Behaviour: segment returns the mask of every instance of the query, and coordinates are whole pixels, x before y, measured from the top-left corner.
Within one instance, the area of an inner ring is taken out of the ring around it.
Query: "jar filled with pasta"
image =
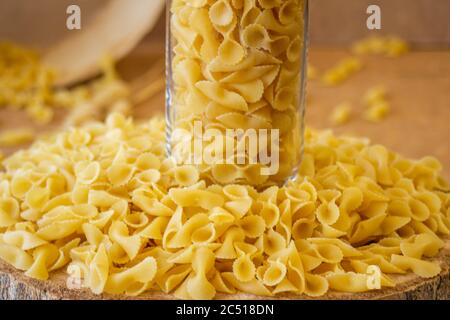
[[[167,98],[166,105],[168,154],[179,164],[194,164],[204,180],[220,184],[241,183],[262,187],[284,183],[296,174],[302,156],[307,40],[308,0],[173,0],[168,2],[167,79]]]

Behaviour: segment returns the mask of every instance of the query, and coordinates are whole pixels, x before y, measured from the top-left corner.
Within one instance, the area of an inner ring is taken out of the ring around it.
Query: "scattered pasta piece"
[[[390,110],[390,106],[387,100],[387,92],[384,86],[376,86],[371,88],[364,94],[363,101],[367,105],[367,109],[365,110],[364,115],[365,119],[372,122],[379,122],[385,118],[389,114]]]
[[[352,49],[355,54],[367,54],[384,55],[390,57],[397,57],[409,52],[409,45],[403,40],[397,37],[389,36],[387,37],[373,36],[361,40],[354,43]]]
[[[352,107],[347,101],[336,106],[333,111],[331,115],[331,120],[332,124],[336,125],[340,125],[344,124],[349,121],[351,114]]]
[[[0,132],[0,147],[11,147],[25,144],[34,141],[35,131],[29,128],[20,128],[18,129],[13,129]]]
[[[383,101],[385,101],[387,97],[387,91],[385,87],[380,85],[381,86],[376,86],[371,88],[365,93],[363,98],[363,102],[369,106],[377,103]]]
[[[297,178],[282,187],[274,186],[259,190],[249,185],[228,184],[224,186],[216,185],[194,166],[177,166],[165,156],[165,131],[163,119],[157,118],[138,124],[120,114],[111,114],[105,123],[97,122],[66,130],[38,140],[28,149],[21,150],[4,160],[0,176],[0,258],[32,278],[47,280],[54,271],[65,267],[69,275],[68,282],[73,289],[89,288],[93,293],[125,294],[135,296],[148,291],[159,290],[183,299],[211,299],[220,294],[246,293],[265,296],[275,296],[280,293],[317,297],[326,294],[329,289],[348,292],[371,291],[369,276],[374,267],[379,268],[381,288],[396,286],[387,274],[413,272],[421,277],[435,277],[441,270],[439,263],[423,259],[435,256],[445,244],[441,237],[450,236],[450,189],[440,175],[442,166],[435,158],[407,159],[380,145],[371,145],[367,139],[334,136],[330,131],[306,130],[305,153]]]
[[[330,69],[323,74],[322,79],[323,83],[330,86],[334,86],[340,84],[349,78],[353,74],[360,70],[362,67],[362,63],[358,58],[354,57],[350,57],[342,60],[335,66]]]
[[[385,101],[381,101],[373,104],[365,111],[365,118],[370,121],[373,122],[379,122],[385,118],[389,113],[390,109],[389,103]]]
[[[310,64],[309,66],[308,64],[307,75],[308,80],[314,80],[318,78],[319,74],[319,73],[316,67]]]

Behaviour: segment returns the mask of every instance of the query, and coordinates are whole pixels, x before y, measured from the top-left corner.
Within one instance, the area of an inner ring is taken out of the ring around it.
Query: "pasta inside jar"
[[[308,0],[171,0],[168,7],[167,76],[167,97],[166,110],[168,134],[167,139],[168,154],[179,164],[197,165],[201,179],[221,184],[242,183],[262,187],[283,183],[295,176],[301,160],[303,145],[303,126],[305,89]]]

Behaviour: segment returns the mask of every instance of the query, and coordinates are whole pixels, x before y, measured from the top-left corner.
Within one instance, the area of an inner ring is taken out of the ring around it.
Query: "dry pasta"
[[[336,125],[340,125],[344,124],[349,121],[351,114],[352,107],[350,103],[347,102],[343,102],[334,108],[330,118],[332,124]]]
[[[0,147],[11,147],[28,143],[32,142],[34,139],[35,133],[33,129],[29,128],[17,128],[19,129],[15,129],[5,130],[1,132],[0,133]]]
[[[246,154],[240,158],[237,151],[223,159],[214,158],[206,164],[200,166],[200,177],[218,183],[242,183],[254,185],[267,185],[280,184],[292,175],[300,160],[302,126],[299,107],[302,93],[300,89],[303,62],[304,1],[226,0],[202,1],[174,0],[171,4],[170,24],[173,41],[171,116],[172,154],[180,164],[193,164],[192,146],[195,136],[194,123],[200,122],[202,130],[213,129],[230,144],[245,145],[246,136],[225,137],[228,129],[257,130],[267,130],[270,134],[276,130],[280,131],[278,150],[262,139],[258,138],[261,148],[269,152],[280,154],[280,169],[269,174],[262,173],[268,164],[252,160],[251,156]],[[215,156],[226,153],[212,141],[204,139],[201,143],[204,150],[214,149]],[[185,133],[181,139],[176,131],[180,130]]]
[[[379,122],[385,118],[389,113],[390,109],[389,103],[385,101],[381,101],[374,104],[369,107],[368,108],[365,112],[365,118],[370,121],[373,122]]]
[[[403,40],[397,37],[391,36],[384,37],[376,36],[372,36],[358,41],[353,44],[353,52],[357,54],[379,54],[384,55],[390,57],[397,57],[402,55],[406,53],[410,50],[408,44]]]
[[[109,109],[127,114],[130,108],[129,91],[126,86],[120,79],[115,71],[114,63],[107,55],[100,63],[103,74],[102,78],[87,85],[82,85],[69,89],[54,88],[54,83],[58,75],[57,70],[52,70],[43,64],[38,53],[12,43],[0,42],[0,107],[11,107],[25,111],[26,115],[37,125],[46,125],[53,120],[56,109],[62,108],[71,110],[67,120],[67,124],[79,124],[93,118],[99,118],[103,115],[104,111]]]
[[[365,119],[372,122],[379,122],[385,118],[389,114],[390,110],[390,104],[387,99],[387,94],[386,89],[382,86],[376,86],[369,89],[363,96],[363,100],[367,106],[366,111],[365,109],[364,115]]]
[[[194,166],[177,166],[164,157],[165,137],[163,120],[155,118],[139,125],[121,115],[113,114],[103,123],[92,123],[83,127],[68,130],[40,139],[29,148],[14,154],[3,161],[4,169],[0,174],[0,258],[31,277],[42,280],[48,279],[53,271],[66,268],[71,286],[86,287],[94,293],[138,295],[151,290],[160,290],[184,299],[211,299],[220,294],[246,293],[269,296],[285,293],[315,297],[326,294],[328,290],[358,292],[377,289],[368,286],[371,267],[380,268],[380,288],[396,286],[389,275],[413,272],[421,277],[433,277],[440,272],[440,263],[427,259],[436,255],[444,245],[442,237],[450,235],[450,188],[440,176],[441,164],[430,156],[419,160],[406,159],[380,145],[371,145],[367,140],[350,137],[336,137],[328,131],[307,130],[305,155],[297,179],[283,187],[273,186],[260,191],[249,185],[230,184],[221,186],[206,182]]]
[[[308,67],[307,72],[307,76],[308,80],[314,80],[318,78],[319,73],[317,69],[314,65],[309,64]]]
[[[362,68],[362,62],[358,58],[354,57],[348,57],[350,58],[345,58],[340,61],[334,66],[325,72],[322,76],[322,82],[327,85],[334,86],[340,84],[349,78],[353,74],[358,71]]]

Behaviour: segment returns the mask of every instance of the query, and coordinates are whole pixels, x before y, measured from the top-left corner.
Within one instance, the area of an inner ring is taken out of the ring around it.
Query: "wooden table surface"
[[[333,128],[335,132],[369,137],[374,143],[380,143],[408,157],[418,158],[428,155],[436,156],[443,164],[445,178],[450,181],[450,51],[414,51],[398,58],[389,58],[378,56],[361,56],[364,65],[363,69],[349,78],[346,82],[336,87],[326,87],[316,79],[308,82],[307,125],[319,129],[332,127],[328,115],[338,103],[346,101],[352,103],[354,112],[348,124]],[[383,122],[375,124],[368,122],[362,118],[364,106],[360,99],[368,88],[382,84],[388,89],[391,113]],[[131,81],[162,57],[162,47],[140,47],[119,64],[119,69],[124,78]],[[309,55],[311,64],[321,71],[333,66],[342,58],[351,54],[345,49],[312,48]],[[0,131],[5,129],[33,125],[22,112],[0,109]],[[149,101],[133,110],[136,118],[144,118],[164,111],[164,92],[162,91]],[[55,130],[65,114],[59,112],[54,122],[47,127],[37,127],[38,132]],[[14,152],[14,148],[7,149],[3,148],[2,152],[9,153]]]
[[[344,101],[348,101],[353,105],[354,113],[350,121],[345,125],[333,128],[336,133],[355,134],[369,137],[373,143],[380,143],[408,157],[418,158],[428,155],[436,156],[442,163],[444,167],[444,175],[449,181],[450,177],[450,51],[428,51],[426,52],[411,52],[399,58],[371,57],[363,57],[364,69],[350,78],[340,86],[331,88],[325,87],[318,81],[311,81],[308,86],[310,100],[307,106],[307,124],[313,127],[326,128],[331,126],[328,115],[337,104]],[[367,89],[378,85],[384,85],[388,90],[391,112],[387,118],[381,122],[375,124],[364,120],[361,114],[365,108],[362,97]],[[332,66],[335,61],[349,54],[340,50],[314,50],[311,55],[311,63],[320,69]]]

